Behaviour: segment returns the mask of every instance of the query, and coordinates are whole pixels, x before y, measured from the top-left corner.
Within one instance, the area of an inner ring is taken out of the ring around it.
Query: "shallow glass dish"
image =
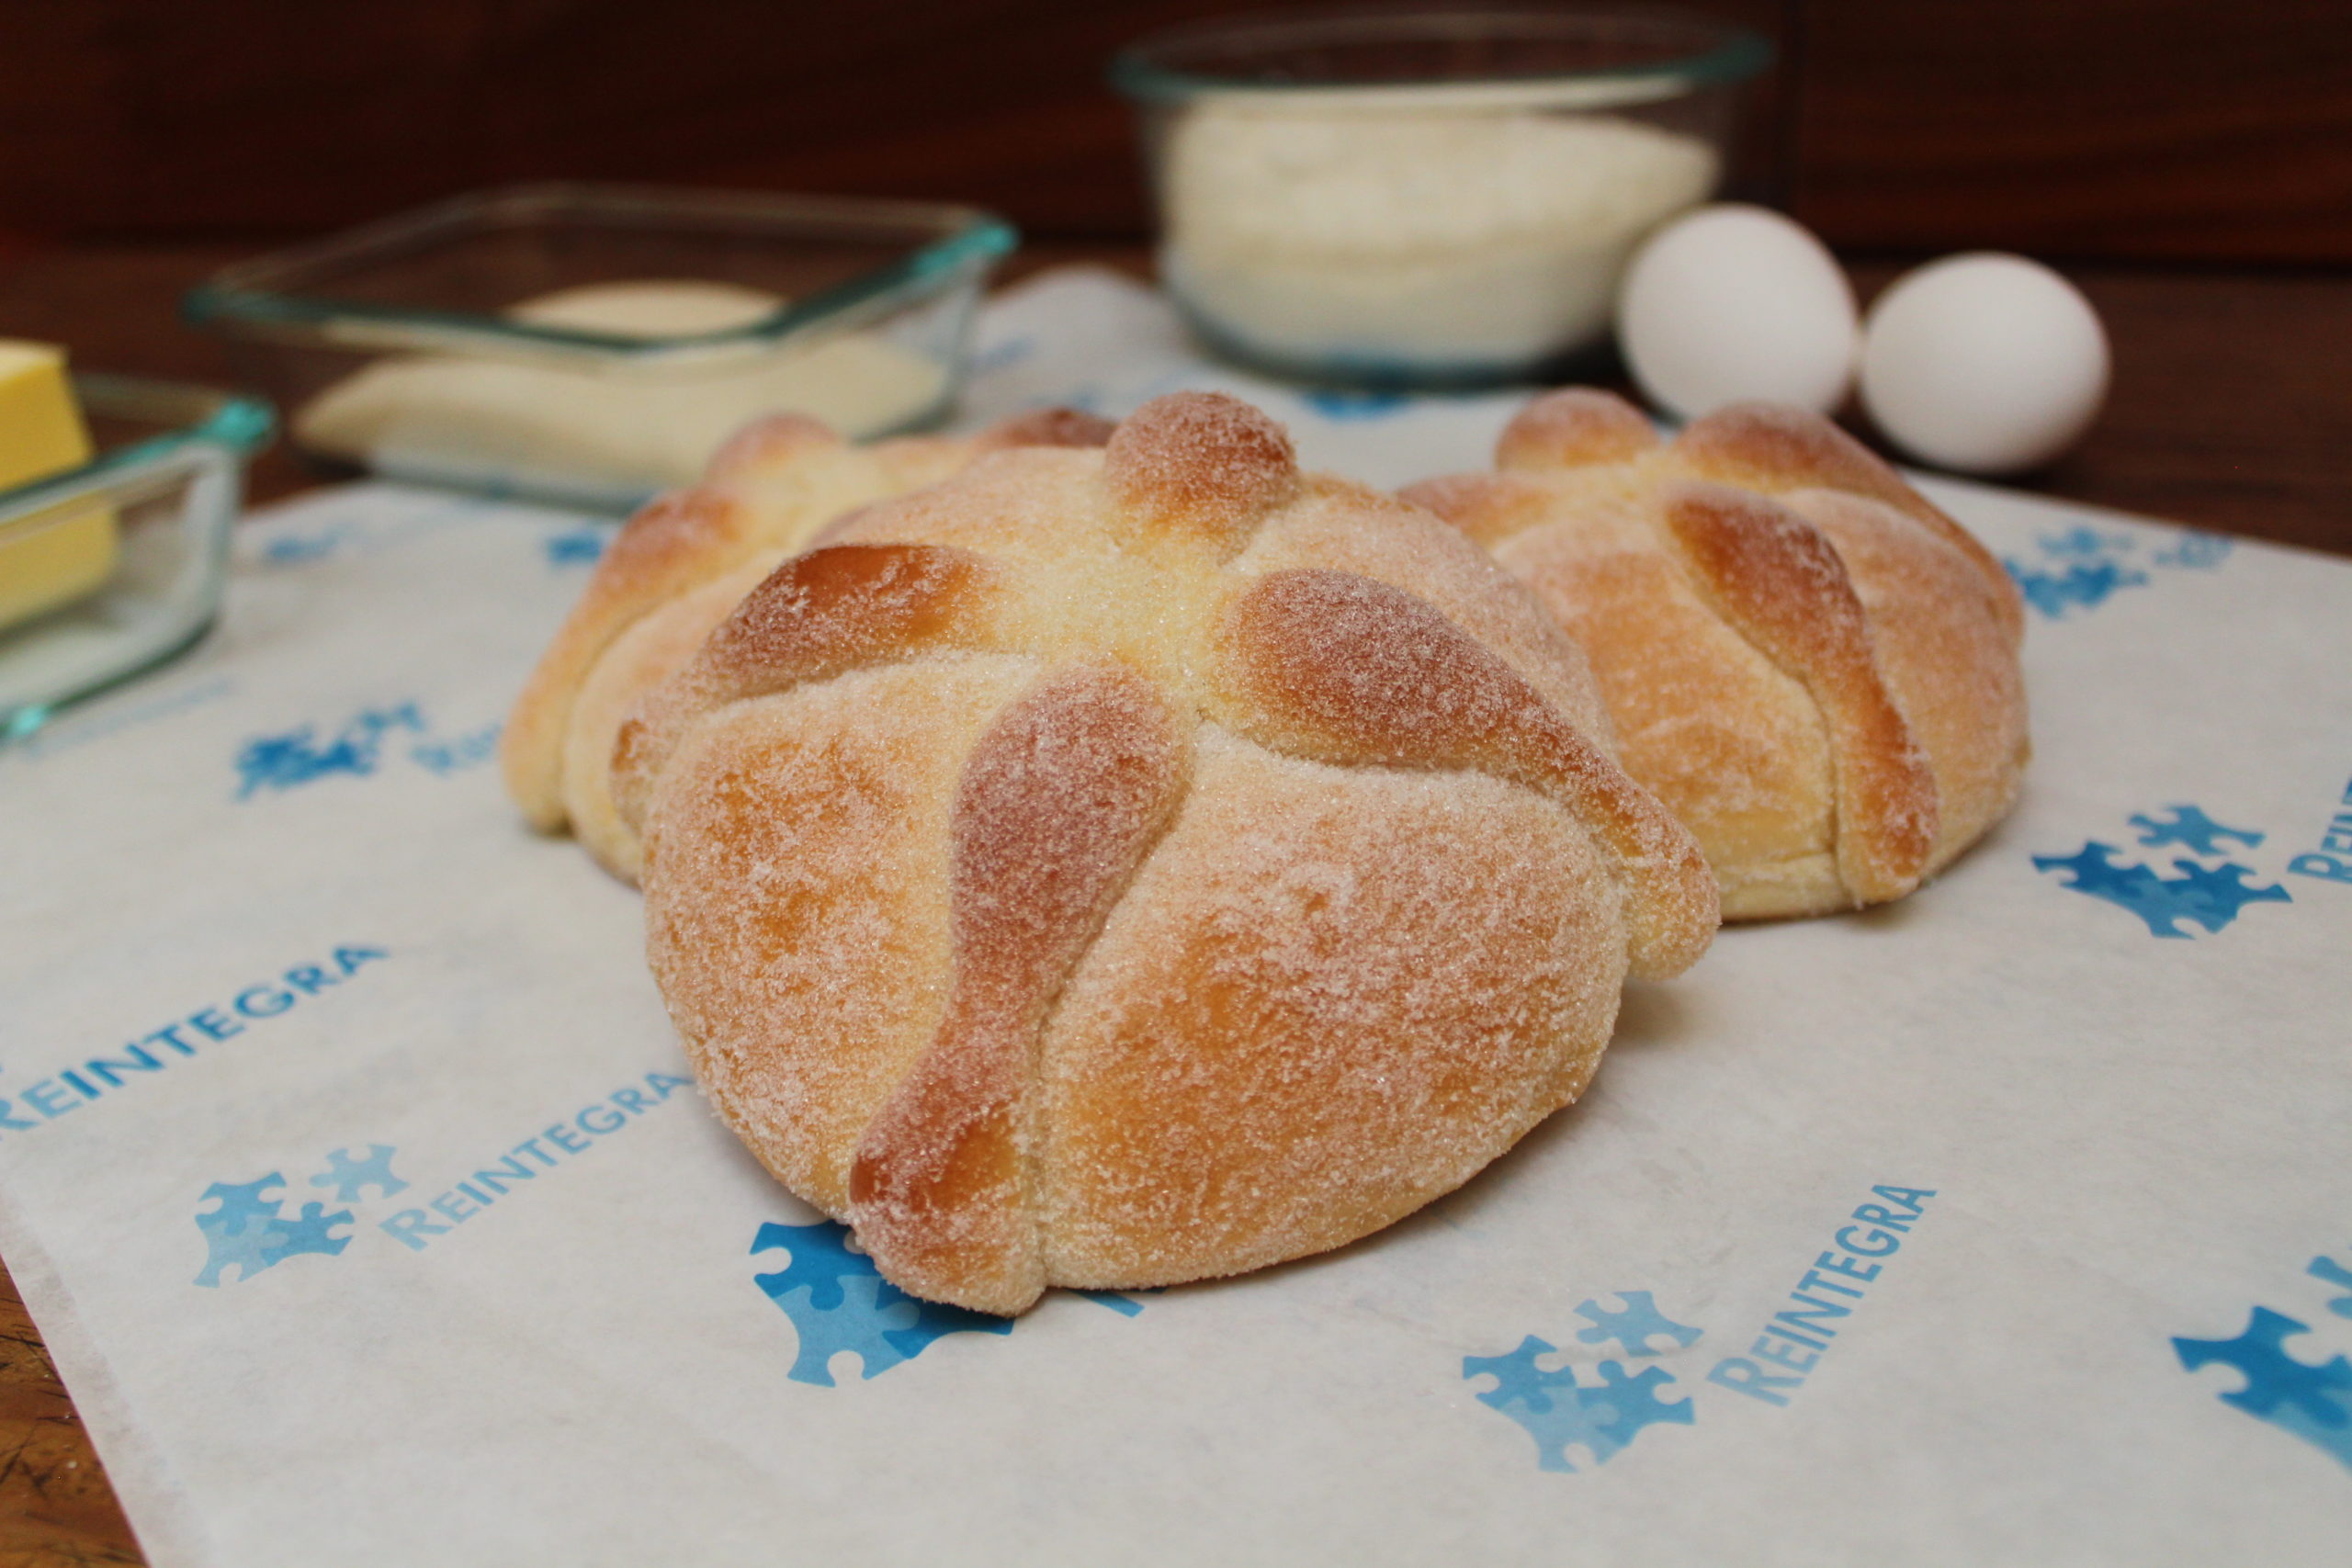
[[[226,573],[231,527],[240,511],[245,464],[267,441],[275,422],[266,402],[208,389],[97,374],[76,374],[71,378],[98,456],[77,468],[0,491],[0,573],[52,551],[67,534],[107,557],[97,585],[41,615],[0,626],[0,742],[32,733],[58,707],[167,661],[199,639],[218,614]]]
[[[1636,7],[1508,5],[1394,7],[1264,15],[1184,26],[1141,39],[1114,58],[1111,79],[1136,104],[1160,218],[1160,276],[1196,333],[1225,355],[1283,376],[1341,385],[1409,389],[1490,385],[1552,374],[1607,337],[1621,269],[1647,231],[1716,192],[1734,151],[1743,85],[1770,63],[1770,47],[1754,34],[1688,14]]]
[[[187,318],[228,338],[243,372],[278,400],[298,449],[332,466],[482,491],[624,511],[656,491],[692,479],[726,435],[763,412],[805,412],[860,439],[932,423],[951,406],[965,367],[971,316],[987,276],[1017,242],[1009,224],[974,209],[942,205],[563,184],[511,187],[465,197],[224,270],[186,299]]]

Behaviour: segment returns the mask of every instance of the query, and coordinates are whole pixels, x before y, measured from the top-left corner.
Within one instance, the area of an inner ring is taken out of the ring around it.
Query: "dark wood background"
[[[0,333],[66,341],[86,365],[209,380],[226,374],[215,347],[175,324],[177,294],[217,266],[279,242],[503,180],[566,176],[959,199],[1011,214],[1035,242],[1012,271],[1081,258],[1148,272],[1148,214],[1127,110],[1102,85],[1106,56],[1131,36],[1182,17],[1261,8],[1247,0],[0,0]],[[1909,258],[1962,248],[2015,248],[2061,263],[2107,318],[2116,352],[2114,397],[2088,442],[2030,482],[2051,492],[2352,553],[2352,0],[1695,0],[1771,38],[1781,64],[1755,96],[1751,192],[1789,208],[1847,255],[1866,295]],[[137,1547],[33,1327],[0,1274],[0,1568],[137,1562]],[[281,452],[255,470],[256,492],[274,497],[311,480]]]
[[[0,237],[33,241],[277,235],[320,230],[477,186],[560,175],[949,197],[998,207],[1040,238],[1141,238],[1147,220],[1126,111],[1102,84],[1105,57],[1136,32],[1182,17],[1265,7],[1247,0],[7,0],[0,6]],[[1844,250],[1913,252],[1993,246],[2072,260],[2321,265],[2352,262],[2352,6],[2336,0],[1695,0],[1771,37],[1781,62],[1758,107],[1769,193]]]

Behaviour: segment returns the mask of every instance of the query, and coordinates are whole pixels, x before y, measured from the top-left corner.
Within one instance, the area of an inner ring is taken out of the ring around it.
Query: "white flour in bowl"
[[[1606,330],[1619,273],[1635,243],[1657,223],[1708,197],[1720,169],[1706,141],[1632,120],[1594,114],[1306,108],[1238,96],[1205,101],[1177,118],[1165,158],[1163,273],[1170,286],[1209,327],[1250,351],[1279,360],[1443,368],[1523,365],[1585,344]]]
[[[446,355],[398,355],[379,359],[322,392],[295,414],[294,432],[304,446],[396,477],[480,488],[619,499],[692,480],[721,442],[760,413],[810,413],[854,438],[893,431],[935,409],[949,390],[948,367],[873,332],[851,332],[808,345],[725,358],[700,371],[689,360],[667,374],[631,367],[526,363]],[[776,312],[786,302],[776,296],[734,285],[691,280],[650,280],[582,287],[524,302],[504,313],[520,323],[650,339],[737,331]]]

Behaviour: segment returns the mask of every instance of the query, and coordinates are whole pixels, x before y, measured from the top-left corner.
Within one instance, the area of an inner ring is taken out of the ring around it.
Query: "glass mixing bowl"
[[[1161,279],[1198,334],[1230,359],[1295,378],[1372,388],[1466,387],[1538,378],[1606,338],[1619,276],[1632,251],[1653,228],[1715,193],[1734,152],[1743,88],[1772,58],[1760,37],[1704,18],[1657,9],[1495,5],[1289,13],[1190,25],[1141,39],[1114,60],[1112,80],[1136,106],[1159,216]]]

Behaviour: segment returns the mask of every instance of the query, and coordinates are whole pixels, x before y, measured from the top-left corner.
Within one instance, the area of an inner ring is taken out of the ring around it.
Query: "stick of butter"
[[[111,575],[117,554],[116,518],[111,505],[79,500],[0,526],[0,628],[26,620],[92,592]],[[0,339],[0,491],[65,471],[90,459],[92,443],[65,377],[63,351],[51,345]]]

